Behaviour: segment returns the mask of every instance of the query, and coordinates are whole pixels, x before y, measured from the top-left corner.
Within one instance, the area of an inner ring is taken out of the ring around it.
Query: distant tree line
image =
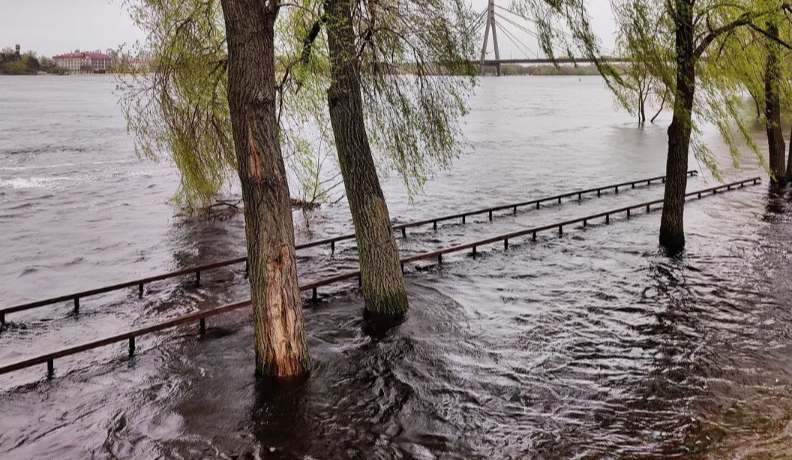
[[[52,59],[44,57],[39,58],[35,52],[31,51],[20,53],[16,50],[6,46],[0,53],[0,75],[24,75],[37,74],[38,72],[57,73],[63,73],[62,69],[59,69]]]
[[[557,66],[551,65],[533,65],[529,66],[514,64],[501,64],[501,74],[504,76],[599,76],[601,71],[594,65],[561,65]],[[486,66],[483,70],[483,75],[495,75],[495,66]]]

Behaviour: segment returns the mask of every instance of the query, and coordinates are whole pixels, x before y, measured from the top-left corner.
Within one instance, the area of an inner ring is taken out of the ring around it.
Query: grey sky
[[[123,44],[131,45],[138,40],[144,40],[144,34],[134,26],[123,6],[122,0],[0,0],[0,48],[19,43],[24,51],[33,50],[44,56],[51,56],[72,51],[76,49],[89,50],[116,48]],[[602,39],[604,47],[612,48],[614,29],[609,0],[588,0],[595,30]],[[507,30],[498,34],[502,58],[517,58],[525,56],[519,47],[512,44],[506,32],[512,34],[519,41],[536,51],[536,43],[529,35],[502,21]],[[488,0],[470,0],[475,10],[484,10]],[[511,0],[496,0],[507,7]]]
[[[496,17],[497,26],[506,29],[498,32],[498,39],[501,59],[513,58],[517,59],[526,57],[523,48],[524,44],[528,49],[528,57],[537,57],[530,52],[538,53],[538,42],[529,35],[507,21],[509,19],[535,32],[535,28],[526,22],[498,8],[495,13],[504,17],[504,19]],[[600,37],[602,46],[610,50],[614,49],[616,27],[613,18],[609,0],[585,0],[592,18],[592,26],[596,34]],[[488,0],[469,0],[475,11],[484,11],[488,4]],[[513,0],[496,0],[496,4],[508,9]],[[488,49],[488,58],[494,59],[492,39],[490,34]],[[483,30],[480,35],[483,37]]]
[[[89,50],[117,48],[123,43],[132,44],[137,40],[144,40],[144,34],[134,26],[128,14],[124,9],[120,0],[0,0],[0,47],[13,46],[18,43],[23,51],[32,50],[49,57],[78,49]]]

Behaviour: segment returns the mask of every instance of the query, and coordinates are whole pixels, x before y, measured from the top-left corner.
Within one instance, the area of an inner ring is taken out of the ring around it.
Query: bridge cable
[[[496,4],[495,6],[500,9],[520,18],[533,24],[538,24],[538,21],[529,18],[521,14],[509,9],[502,6]],[[556,27],[550,26],[550,30],[562,35],[566,38],[574,41],[575,37],[570,33]],[[530,34],[538,39],[539,38],[536,32],[529,32],[528,29],[523,26],[521,26],[514,22],[510,21],[513,25]],[[609,55],[613,55],[614,51],[610,49],[605,47],[601,47],[602,51]],[[504,17],[504,19],[509,20]]]
[[[496,22],[499,26],[501,31],[503,32],[507,39],[509,39],[518,49],[520,51],[524,54],[526,58],[530,59],[529,52],[535,56],[538,60],[538,55],[531,50],[515,36],[505,28],[501,26]]]
[[[531,31],[531,30],[524,27],[512,20],[497,13],[497,17],[511,24],[520,30],[539,41],[541,40],[540,35],[535,32]],[[539,58],[537,53],[532,53],[538,58]]]
[[[476,32],[484,25],[484,20],[486,13],[486,9],[485,11],[478,15],[478,17],[474,20],[469,28],[469,31]]]

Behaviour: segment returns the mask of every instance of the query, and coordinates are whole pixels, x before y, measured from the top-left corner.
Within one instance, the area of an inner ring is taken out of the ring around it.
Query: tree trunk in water
[[[769,37],[766,41],[768,54],[765,72],[765,110],[766,126],[769,150],[769,163],[772,183],[785,183],[787,173],[785,163],[785,144],[781,127],[781,113],[780,90],[779,85],[781,76],[780,55],[779,45]],[[778,37],[778,27],[773,23],[768,22],[768,33],[772,36]]]
[[[658,116],[660,115],[664,108],[666,101],[666,99],[665,95],[664,95],[661,101],[661,103],[660,107],[656,113],[649,122],[654,123]]]
[[[684,213],[688,160],[692,127],[692,110],[694,101],[696,81],[695,68],[696,59],[694,47],[693,5],[691,0],[676,0],[675,41],[677,70],[676,77],[676,92],[672,122],[668,130],[668,152],[666,172],[667,177],[666,182],[660,232],[660,244],[670,253],[676,253],[684,249],[685,242],[684,227]]]
[[[256,368],[260,375],[282,377],[301,375],[310,371],[310,360],[307,345],[302,306],[297,277],[293,226],[288,183],[280,147],[275,102],[274,28],[279,3],[256,0],[222,0],[228,47],[228,96],[238,168],[243,197],[251,295],[254,317]]]
[[[754,95],[750,90],[749,93],[754,102],[755,106],[756,114],[756,118],[760,120],[762,113],[759,101],[756,95]]]
[[[329,111],[342,175],[355,227],[366,313],[381,318],[400,318],[408,311],[408,302],[398,249],[393,232],[385,199],[379,181],[365,127],[360,72],[355,43],[356,39],[352,23],[352,0],[326,0],[327,27],[331,66],[331,83],[328,93]]]
[[[639,112],[638,116],[639,120],[639,124],[643,125],[644,124],[646,119],[645,110],[645,102],[643,93],[639,93]]]

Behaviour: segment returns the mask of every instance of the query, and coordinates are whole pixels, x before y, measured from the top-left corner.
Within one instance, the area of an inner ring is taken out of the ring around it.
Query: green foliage
[[[636,75],[629,73],[624,79],[612,80],[611,87],[621,103],[631,111],[640,90],[636,85],[641,80],[648,81],[649,90],[673,101],[676,95],[677,59],[675,48],[676,15],[679,8],[692,8],[695,41],[696,95],[692,113],[687,114],[678,109],[674,112],[693,128],[692,144],[694,156],[712,171],[716,177],[720,177],[715,155],[700,139],[701,125],[709,123],[716,127],[728,147],[735,167],[740,163],[740,147],[746,146],[757,154],[762,164],[766,166],[766,162],[753,140],[748,122],[750,111],[743,96],[746,90],[761,102],[764,96],[763,77],[765,54],[760,40],[757,44],[755,30],[766,20],[782,13],[781,2],[761,0],[710,0],[695,2],[680,0],[672,2],[652,2],[648,0],[622,0],[613,4],[620,30],[620,50],[634,60]]]
[[[0,53],[0,74],[13,75],[19,75],[34,74],[43,69],[35,53],[31,51],[21,54],[17,54],[16,51],[10,48],[5,48]]]
[[[6,62],[0,66],[0,74],[15,75],[20,75],[29,74],[27,66],[24,61],[20,60],[14,61]]]
[[[620,25],[616,51],[619,56],[631,58],[631,62],[626,66],[621,79],[610,86],[619,104],[632,114],[637,116],[640,124],[646,122],[646,106],[659,107],[657,114],[666,106],[666,102],[673,99],[673,95],[669,90],[668,84],[673,85],[673,75],[664,74],[663,69],[658,68],[653,57],[663,55],[665,60],[673,59],[673,45],[668,36],[659,35],[659,32],[663,26],[662,22],[656,22],[656,4],[646,0],[634,0],[620,5],[614,5],[615,15]]]
[[[419,191],[434,168],[446,166],[460,152],[458,119],[467,113],[466,101],[475,84],[475,69],[467,59],[472,55],[474,39],[470,34],[470,14],[464,0],[360,1],[354,13],[359,55],[355,57],[362,69],[367,128],[381,171],[395,170],[402,178],[411,195]],[[169,155],[182,174],[182,185],[176,200],[192,209],[206,206],[228,183],[235,166],[226,94],[226,53],[222,15],[218,0],[129,0],[134,22],[148,33],[148,50],[157,73],[120,80],[124,110],[139,154],[156,160]],[[283,154],[291,177],[297,180],[303,198],[313,202],[326,200],[328,191],[338,185],[337,167],[332,167],[335,155],[327,105],[329,66],[326,39],[322,30],[323,1],[303,0],[282,8],[276,26],[277,103]],[[317,25],[321,32],[313,38],[306,52],[306,39]],[[437,76],[454,73],[454,79]]]
[[[461,134],[458,120],[467,113],[467,100],[475,86],[476,69],[468,58],[474,54],[474,38],[471,34],[472,14],[462,0],[384,1],[360,1],[353,11],[354,28],[359,52],[356,57],[363,77],[363,94],[367,131],[380,171],[394,171],[401,177],[410,196],[419,192],[434,169],[448,166],[459,153]],[[299,68],[295,71],[300,96],[312,100],[325,100],[329,83],[327,39],[319,35],[306,56],[304,39],[313,26],[324,22],[323,2],[315,1],[305,10],[296,10],[285,18],[284,25],[299,32],[287,37],[291,45],[285,52]],[[326,108],[313,112],[316,124],[328,126]],[[322,131],[325,146],[332,147],[332,132]],[[306,96],[311,90],[320,92]]]
[[[367,111],[368,132],[373,143],[382,154],[383,163],[398,171],[411,195],[418,192],[435,166],[447,167],[460,150],[457,140],[462,138],[458,122],[459,118],[467,114],[467,100],[475,85],[476,68],[468,61],[474,53],[474,43],[468,32],[473,17],[462,0],[429,0],[406,2],[392,0],[388,2],[370,2],[379,8],[362,11],[361,21],[367,29],[359,30],[359,37],[369,37],[373,45],[364,48],[364,54],[360,57],[364,74],[364,105]],[[436,76],[436,66],[456,76],[450,77]]]
[[[181,186],[175,198],[178,203],[193,209],[207,206],[222,191],[235,167],[235,157],[226,92],[226,49],[222,14],[219,1],[141,0],[129,3],[130,11],[136,24],[148,33],[149,52],[158,71],[152,74],[133,74],[119,79],[119,87],[123,92],[122,105],[130,130],[134,135],[137,154],[158,161],[163,154],[170,158],[181,172]]]
[[[762,163],[767,165],[752,138],[746,114],[750,112],[742,95],[747,91],[757,102],[756,110],[761,112],[760,108],[764,101],[763,74],[766,51],[765,44],[756,37],[766,37],[765,22],[771,20],[784,25],[781,39],[788,50],[792,41],[788,16],[792,9],[780,0],[672,0],[661,2],[646,0],[613,0],[611,4],[619,27],[618,52],[633,61],[622,76],[615,67],[598,63],[602,74],[620,104],[633,113],[648,103],[663,106],[666,100],[676,107],[675,114],[691,126],[694,156],[718,177],[719,173],[714,154],[700,140],[701,126],[706,123],[714,124],[728,146],[735,166],[739,161],[739,147],[747,146],[758,155]],[[565,50],[567,54],[599,60],[601,52],[597,38],[592,32],[584,0],[513,0],[513,8],[534,19],[539,25],[541,48],[551,58],[560,50]],[[675,34],[680,13],[686,10],[692,12],[695,41],[696,97],[692,113],[687,113],[675,102],[677,91],[677,58],[675,46]],[[787,79],[779,86],[784,108],[789,109],[792,98],[790,83]]]
[[[587,0],[512,0],[511,9],[536,24],[539,44],[542,52],[547,56],[552,59],[562,55],[593,60],[594,64],[610,86],[613,81],[621,83],[619,68],[601,59],[602,54],[600,40],[593,31],[591,27],[591,20],[586,6]]]

